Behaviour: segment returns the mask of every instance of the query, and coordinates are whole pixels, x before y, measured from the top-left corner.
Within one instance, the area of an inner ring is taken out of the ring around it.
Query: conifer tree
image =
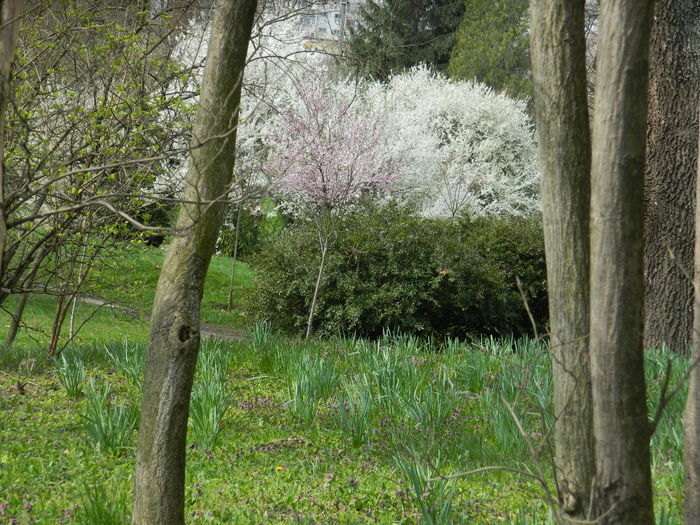
[[[392,74],[422,63],[432,66],[439,70],[444,70],[447,66],[452,48],[455,41],[455,32],[464,12],[464,0],[369,0],[361,9],[360,25],[350,33],[349,54],[359,72],[368,76],[384,80]]]
[[[484,83],[497,90],[502,90],[515,97],[522,98],[532,96],[532,86],[529,78],[530,66],[528,17],[528,0],[505,0],[497,2],[490,0],[466,0],[463,18],[457,30],[447,73],[453,78],[463,80],[475,80]]]

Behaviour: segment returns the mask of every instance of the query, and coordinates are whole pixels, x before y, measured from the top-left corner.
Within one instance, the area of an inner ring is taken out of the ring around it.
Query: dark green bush
[[[355,333],[365,336],[377,336],[386,328],[412,333],[441,336],[461,336],[478,333],[524,333],[532,330],[516,280],[518,276],[530,307],[539,325],[545,324],[547,314],[543,239],[539,219],[505,219],[489,218],[453,221],[418,217],[409,210],[395,206],[385,206],[339,219],[334,243],[329,254],[318,304],[315,325],[316,333]],[[312,225],[297,224],[282,233],[259,254],[254,262],[257,276],[257,292],[247,307],[259,318],[266,318],[279,328],[292,333],[303,333],[319,265],[320,255],[316,233]]]

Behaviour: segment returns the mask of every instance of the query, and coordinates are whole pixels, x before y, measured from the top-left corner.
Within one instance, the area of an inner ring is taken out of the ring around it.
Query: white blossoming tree
[[[539,183],[535,146],[532,129],[524,103],[494,92],[484,85],[470,82],[454,82],[423,67],[417,67],[408,72],[392,76],[387,84],[373,83],[367,87],[365,98],[368,111],[387,126],[390,148],[396,157],[402,159],[402,170],[406,172],[405,184],[422,195],[424,215],[452,217],[465,212],[472,216],[493,215],[526,215],[539,208]]]

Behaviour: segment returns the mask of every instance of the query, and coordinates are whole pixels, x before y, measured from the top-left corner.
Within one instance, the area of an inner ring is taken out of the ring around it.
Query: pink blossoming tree
[[[361,201],[385,199],[400,174],[397,161],[386,146],[387,142],[382,124],[361,108],[355,92],[346,85],[325,86],[316,80],[296,84],[298,95],[296,103],[281,110],[279,125],[273,136],[271,151],[264,169],[279,181],[278,186],[284,206],[293,216],[313,222],[317,232],[320,254],[320,262],[308,318],[306,337],[311,335],[316,307],[328,253],[333,243],[338,218],[352,210]]]

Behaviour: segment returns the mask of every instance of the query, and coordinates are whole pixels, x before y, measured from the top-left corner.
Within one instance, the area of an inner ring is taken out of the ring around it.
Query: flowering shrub
[[[367,88],[365,98],[368,112],[386,125],[390,150],[402,160],[401,169],[406,173],[405,184],[423,196],[423,214],[435,217],[453,217],[466,212],[475,217],[487,215],[526,215],[537,211],[539,185],[535,146],[531,124],[526,112],[525,103],[494,92],[483,84],[451,81],[421,66],[391,77],[388,83],[372,83]]]
[[[335,215],[341,214],[364,198],[382,196],[398,178],[397,162],[386,147],[387,140],[382,124],[353,103],[356,99],[345,91],[326,86],[317,81],[296,84],[298,96],[297,103],[280,109],[281,124],[272,137],[270,156],[264,168],[278,184],[276,190],[292,213],[306,217],[329,211]]]

